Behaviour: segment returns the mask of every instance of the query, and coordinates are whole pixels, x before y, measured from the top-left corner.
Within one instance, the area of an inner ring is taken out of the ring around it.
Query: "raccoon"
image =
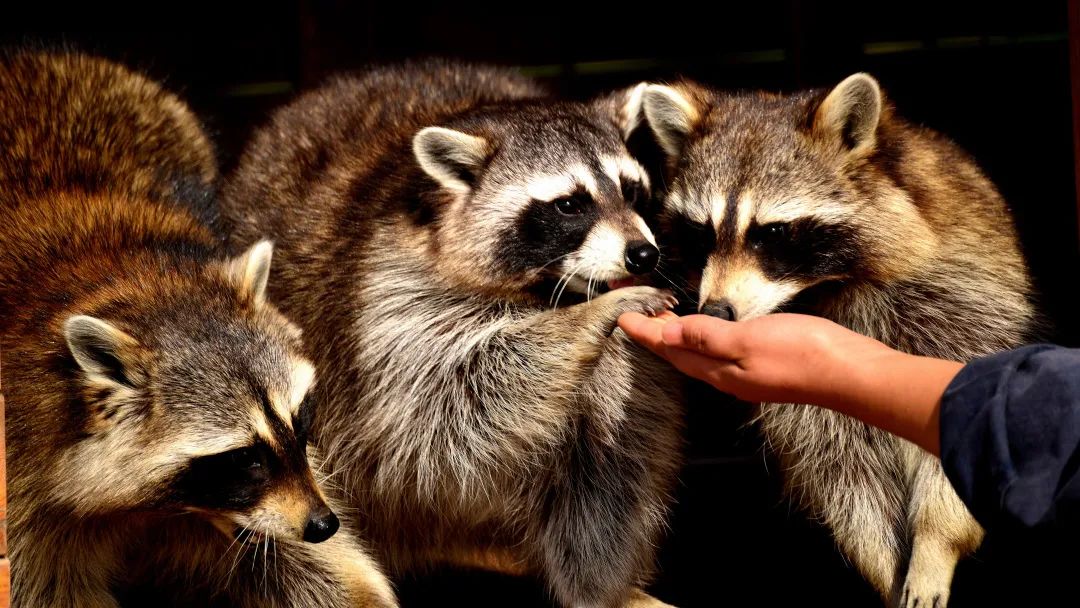
[[[630,282],[652,270],[660,255],[644,215],[652,201],[650,179],[623,144],[638,118],[641,87],[586,103],[554,102],[530,80],[501,68],[431,61],[386,67],[332,81],[279,111],[253,139],[223,190],[224,210],[237,245],[259,237],[274,238],[280,249],[270,296],[303,327],[321,374],[315,438],[360,512],[364,535],[395,574],[446,563],[538,575],[564,606],[606,606],[659,603],[634,588],[647,581],[680,458],[681,410],[675,373],[615,330],[622,311],[660,312],[673,304],[672,294]]]
[[[779,95],[763,93],[724,94],[687,81],[670,86],[650,85],[642,95],[645,119],[668,158],[663,234],[674,244],[697,292],[700,312],[731,320],[747,319],[785,309],[820,315],[907,352],[961,361],[1023,343],[1036,327],[1030,281],[1005,202],[975,163],[956,145],[935,132],[909,124],[895,114],[873,77],[856,73],[831,90]],[[764,436],[784,467],[790,492],[832,531],[841,550],[888,602],[910,607],[945,607],[956,562],[981,544],[982,531],[951,489],[936,459],[911,444],[834,413],[800,405],[764,405],[759,416]]]
[[[262,241],[236,257],[226,259],[220,242],[187,210],[212,199],[217,176],[213,150],[195,119],[180,100],[151,81],[106,60],[71,53],[15,53],[0,59],[0,348],[7,411],[10,488],[9,528],[13,607],[115,607],[136,588],[152,588],[163,597],[153,605],[318,606],[395,606],[389,585],[363,549],[343,531],[309,461],[305,446],[312,416],[314,368],[302,352],[299,331],[264,298],[273,246]]]

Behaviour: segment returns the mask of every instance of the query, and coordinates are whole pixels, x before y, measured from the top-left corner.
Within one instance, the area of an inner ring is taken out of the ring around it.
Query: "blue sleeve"
[[[1043,526],[1050,523],[1062,524],[1080,518],[1080,477],[1077,472],[1080,461],[1080,350],[1038,344],[975,360],[963,368],[944,393],[940,411],[942,464],[949,479],[976,519],[987,529]]]

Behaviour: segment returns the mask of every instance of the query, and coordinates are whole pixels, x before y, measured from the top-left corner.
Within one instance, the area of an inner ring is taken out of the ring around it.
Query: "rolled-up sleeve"
[[[998,527],[1031,527],[1080,520],[1080,481],[1077,470],[1080,465],[1080,350],[1037,344],[979,359],[966,365],[948,387],[942,399],[940,414],[942,464],[949,479],[976,519],[989,530]]]

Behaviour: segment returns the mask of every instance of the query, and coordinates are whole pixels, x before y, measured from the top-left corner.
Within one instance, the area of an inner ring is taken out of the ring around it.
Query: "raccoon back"
[[[19,325],[32,329],[94,290],[127,278],[160,272],[162,259],[205,260],[218,245],[215,238],[193,213],[193,205],[209,204],[217,174],[213,151],[198,122],[182,102],[155,83],[107,60],[83,55],[22,52],[0,57],[0,336]]]
[[[52,192],[76,189],[86,192],[117,194],[160,201],[182,202],[203,211],[208,205],[217,176],[214,151],[198,121],[183,102],[156,83],[106,59],[71,53],[16,52],[0,58],[0,208],[9,208]]]
[[[379,199],[393,200],[392,191],[409,186],[402,182],[402,166],[412,162],[411,140],[418,130],[474,108],[507,101],[533,99],[544,96],[546,92],[533,81],[510,69],[429,59],[388,66],[353,75],[336,77],[322,86],[303,95],[275,113],[268,124],[256,132],[240,160],[239,169],[227,182],[222,195],[234,241],[245,242],[254,235],[281,234],[298,231],[298,224],[308,225],[306,232],[317,232],[338,221],[335,210],[348,202],[335,196],[318,210],[300,208],[295,202],[309,199],[316,190],[338,193],[353,186],[362,202],[378,214],[381,204],[369,194],[379,192]],[[313,212],[334,217],[315,217]]]

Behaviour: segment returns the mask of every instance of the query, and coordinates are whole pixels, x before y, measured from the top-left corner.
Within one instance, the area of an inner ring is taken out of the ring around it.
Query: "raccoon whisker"
[[[558,302],[563,292],[568,285],[569,281],[574,279],[580,269],[585,263],[584,259],[576,264],[566,273],[562,277],[560,282],[562,283],[561,289],[559,289],[558,294],[555,299],[554,307],[557,308]],[[559,288],[559,283],[557,283],[555,288]]]
[[[269,589],[268,582],[268,565],[270,545],[270,538],[269,534],[263,534],[263,543],[264,547],[263,552],[263,583],[264,593],[268,593]]]
[[[655,269],[656,272],[670,284],[672,288],[679,292],[682,296],[689,297],[691,296],[684,287],[675,282],[661,271],[658,265]]]
[[[537,272],[544,270],[548,266],[567,257],[574,254],[576,252],[572,251],[571,252],[561,255],[545,263],[537,269]]]
[[[246,551],[246,541],[241,540],[245,534],[249,534],[250,530],[246,527],[242,527],[242,528],[236,539],[238,542],[234,543],[236,547],[236,554],[229,569],[226,577],[226,581],[231,580],[234,573],[239,564],[242,557]]]
[[[215,569],[230,553],[233,547],[237,545],[238,542],[240,542],[241,534],[236,534],[233,539],[230,543],[225,549],[219,557],[217,563],[216,561],[214,565]],[[231,578],[231,567],[229,573]],[[228,580],[228,577],[225,579]]]
[[[340,485],[333,479],[343,473],[341,468],[326,471],[321,468],[315,472],[320,475],[319,484],[326,483],[340,487]]]
[[[559,279],[556,283],[554,287],[552,292],[552,296],[549,300],[549,305],[552,305],[556,299],[556,294],[564,280],[569,280],[565,272]],[[571,277],[573,269],[569,272]]]
[[[568,274],[564,275],[564,278],[560,280],[562,287],[558,291],[557,295],[555,295],[553,308],[557,309],[559,301],[569,282],[571,280],[575,277],[579,268],[584,264],[584,260],[575,265]],[[558,282],[555,287],[558,287]]]
[[[259,549],[260,543],[256,543],[252,554],[251,565],[251,571],[254,575],[255,570],[255,566],[258,560]],[[261,522],[257,522],[256,525],[262,522]]]
[[[675,278],[667,275],[663,275],[669,282],[671,284],[680,288],[688,288],[691,286],[689,281],[685,278],[676,273]],[[659,273],[663,274],[661,269],[668,268],[670,272],[672,269],[664,264],[663,262],[658,262],[656,270]]]
[[[272,531],[271,533],[273,552],[274,550],[273,567],[275,575],[278,573],[278,542],[276,538],[276,532]]]

